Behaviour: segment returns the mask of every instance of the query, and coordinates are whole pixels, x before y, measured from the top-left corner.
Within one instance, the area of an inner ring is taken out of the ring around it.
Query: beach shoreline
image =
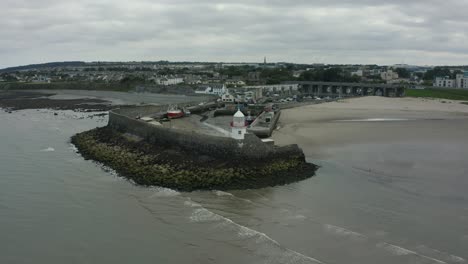
[[[362,97],[360,98],[344,99],[340,101],[306,106],[283,110],[277,130],[273,133],[273,138],[278,145],[297,144],[306,151],[306,156],[318,158],[330,155],[321,155],[331,148],[354,144],[363,144],[385,142],[401,142],[445,139],[450,140],[457,140],[466,139],[465,130],[468,126],[468,106],[460,103],[463,101],[438,100],[415,98]]]

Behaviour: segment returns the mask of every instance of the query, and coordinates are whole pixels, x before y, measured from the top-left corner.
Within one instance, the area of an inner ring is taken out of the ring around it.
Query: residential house
[[[351,76],[355,76],[362,77],[364,76],[364,71],[361,69],[351,72]]]
[[[44,76],[35,76],[32,80],[33,83],[49,83],[51,82],[51,78]]]
[[[151,77],[153,78],[149,78],[149,80],[152,80],[157,84],[166,86],[175,85],[179,84],[184,82],[183,78],[177,77]]]
[[[199,86],[199,88],[194,92],[197,94],[201,94],[216,95],[221,96],[227,92],[227,90],[225,84],[215,83],[211,84],[208,84]]]
[[[457,74],[456,77],[456,86],[457,88],[468,89],[468,71],[466,71],[462,74]]]
[[[242,80],[238,79],[229,79],[227,80],[226,80],[225,84],[229,86],[236,87],[243,86],[247,84]]]
[[[223,102],[230,103],[234,103],[235,101],[235,97],[232,95],[228,93],[224,94],[221,97],[221,101]]]
[[[192,75],[188,76],[187,75],[184,79],[184,82],[187,84],[200,84],[202,83],[201,78],[200,76]]]
[[[380,75],[382,80],[387,81],[391,81],[399,78],[399,76],[397,72],[393,72],[395,71],[389,69],[389,70],[386,71],[381,73]]]
[[[455,79],[451,79],[447,76],[443,77],[436,77],[435,82],[434,80],[433,86],[437,87],[448,88],[456,88],[457,84],[456,80]]]

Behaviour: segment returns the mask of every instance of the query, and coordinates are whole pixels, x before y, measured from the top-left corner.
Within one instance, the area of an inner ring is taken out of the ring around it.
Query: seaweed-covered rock
[[[304,179],[313,176],[318,166],[305,162],[304,154],[288,155],[281,157],[276,156],[272,159],[265,159],[245,163],[218,157],[203,157],[176,147],[160,146],[143,141],[134,141],[107,126],[80,133],[72,137],[72,142],[85,159],[91,159],[102,163],[114,169],[122,176],[131,179],[138,184],[148,186],[152,185],[166,187],[184,191],[217,189],[218,190],[258,188],[286,184]]]

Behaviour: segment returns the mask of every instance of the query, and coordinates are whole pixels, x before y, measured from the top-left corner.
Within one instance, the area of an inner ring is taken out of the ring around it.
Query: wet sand
[[[331,149],[355,144],[400,142],[442,139],[452,141],[466,141],[468,137],[466,132],[468,128],[468,106],[457,101],[409,98],[362,97],[364,98],[347,99],[334,102],[314,105],[284,110],[280,119],[279,128],[273,136],[277,144],[281,145],[293,143],[300,144],[310,157],[323,158],[328,156]]]

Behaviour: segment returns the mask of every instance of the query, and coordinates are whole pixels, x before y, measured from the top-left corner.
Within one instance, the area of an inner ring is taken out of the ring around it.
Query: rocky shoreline
[[[70,110],[86,112],[101,111],[107,111],[113,108],[109,101],[98,99],[87,98],[79,99],[50,99],[49,97],[55,95],[50,93],[33,92],[25,91],[2,91],[0,94],[0,107],[7,111],[11,111],[29,109],[43,109],[66,110]]]
[[[156,146],[134,136],[115,131],[109,127],[102,127],[74,135],[71,141],[77,148],[79,152],[84,158],[97,161],[115,170],[122,176],[132,180],[137,184],[147,186],[160,186],[183,191],[206,190],[226,190],[259,188],[287,184],[305,179],[313,176],[318,167],[305,161],[304,155],[281,157],[274,160],[250,162],[221,159],[217,157],[202,155],[185,151],[177,147]]]

